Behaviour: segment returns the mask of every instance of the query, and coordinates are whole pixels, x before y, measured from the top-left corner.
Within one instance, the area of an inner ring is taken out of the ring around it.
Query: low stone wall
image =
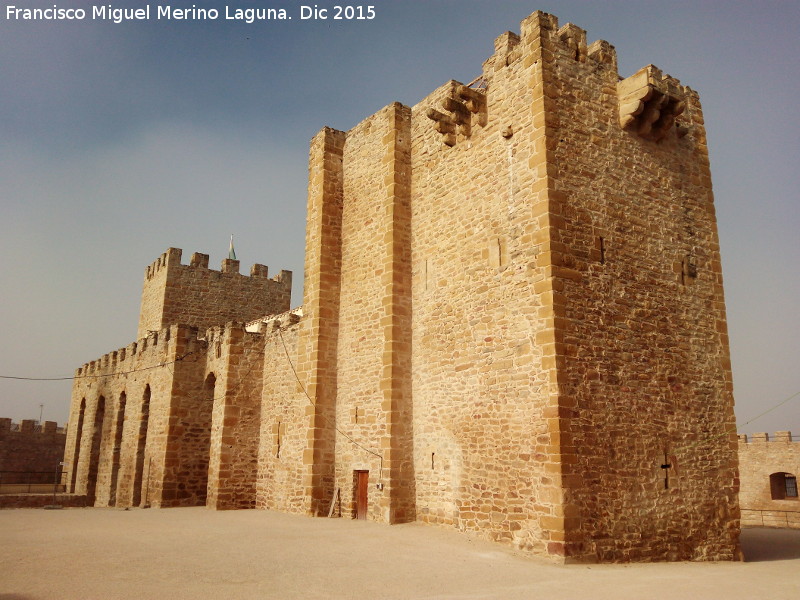
[[[64,484],[55,484],[51,483],[22,483],[0,484],[0,495],[10,494],[14,495],[25,494],[43,494],[47,493],[51,494],[55,491],[57,493],[65,493],[66,491]]]
[[[0,472],[0,483],[31,482],[52,482],[54,474],[59,467],[59,463],[63,460],[66,435],[64,429],[59,429],[56,422],[47,421],[40,425],[34,420],[24,420],[17,426],[12,424],[11,418],[0,418]],[[31,472],[41,473],[44,479],[29,479]]]
[[[800,510],[796,511],[766,510],[752,509],[741,508],[741,525],[744,527],[764,527],[787,528],[800,529]]]
[[[36,494],[6,494],[0,495],[0,509],[29,508],[41,508],[52,505],[67,508],[81,508],[86,506],[86,496],[73,494]]]

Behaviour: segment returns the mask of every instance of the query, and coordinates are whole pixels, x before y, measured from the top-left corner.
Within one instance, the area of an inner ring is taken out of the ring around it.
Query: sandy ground
[[[392,526],[341,519],[317,519],[263,511],[214,512],[201,508],[153,510],[79,509],[50,510],[28,509],[0,511],[0,600],[57,599],[105,600],[122,599],[260,599],[264,598],[455,599],[501,598],[594,599],[787,599],[800,597],[800,530],[746,529],[741,537],[748,562],[565,566],[515,555],[510,549],[445,529],[416,524]]]

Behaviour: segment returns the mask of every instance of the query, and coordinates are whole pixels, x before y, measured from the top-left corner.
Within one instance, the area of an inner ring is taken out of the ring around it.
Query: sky
[[[231,233],[244,274],[254,262],[268,265],[272,275],[285,268],[294,272],[293,307],[302,303],[308,144],[324,125],[345,131],[394,100],[411,106],[451,78],[467,83],[481,73],[481,63],[493,53],[493,39],[507,30],[519,32],[519,21],[539,8],[587,30],[587,40],[605,39],[616,47],[620,74],[625,78],[651,62],[700,93],[707,130],[723,265],[737,417],[741,433],[792,429],[800,438],[800,394],[800,360],[800,191],[800,116],[800,2],[606,1],[373,0],[373,20],[299,19],[302,2],[257,0],[151,2],[151,19],[119,22],[91,19],[91,7],[104,2],[80,0],[0,0],[0,347],[0,376],[39,378],[70,377],[76,368],[135,340],[144,268],[169,247],[183,248],[184,264],[193,252],[209,253],[213,269],[226,257]],[[4,379],[0,379],[0,417],[67,421],[71,382]],[[88,10],[85,20],[27,21],[8,17],[11,3],[19,8],[52,7]],[[284,8],[293,20],[247,23],[223,18],[227,8]],[[158,5],[217,9],[221,18],[212,21],[155,19]],[[142,0],[113,2],[113,8],[144,7]],[[333,11],[334,3],[317,0],[316,7]]]

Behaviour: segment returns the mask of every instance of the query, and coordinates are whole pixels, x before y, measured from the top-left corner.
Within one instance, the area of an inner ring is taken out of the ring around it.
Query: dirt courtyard
[[[483,599],[487,598],[626,599],[690,598],[695,599],[786,599],[800,596],[800,530],[745,529],[742,536],[746,563],[695,563],[561,566],[515,555],[510,549],[449,530],[417,524],[394,526],[342,519],[316,519],[265,511],[212,511],[201,508],[156,510],[78,509],[51,510],[25,509],[0,511],[0,600],[58,599],[103,600],[126,599],[229,599],[300,598]]]

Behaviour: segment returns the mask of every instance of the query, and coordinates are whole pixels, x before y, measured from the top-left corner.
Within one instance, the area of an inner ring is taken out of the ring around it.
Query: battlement
[[[778,443],[800,443],[800,439],[793,440],[791,431],[777,431],[771,439],[767,432],[761,432],[753,434],[750,440],[746,434],[739,434],[738,439],[740,444],[755,444],[771,442]]]
[[[0,433],[38,434],[51,436],[59,433],[64,434],[64,427],[58,427],[57,422],[51,421],[46,421],[41,424],[36,420],[23,420],[19,423],[15,423],[9,418],[0,418]]]
[[[233,259],[223,259],[219,271],[209,270],[209,255],[197,252],[192,254],[189,264],[184,266],[181,262],[182,249],[170,247],[152,263],[145,268],[145,280],[149,281],[163,271],[171,266],[181,267],[191,269],[204,269],[216,274],[235,274],[240,275],[240,261]],[[256,263],[250,267],[250,277],[268,278],[268,266]],[[291,271],[282,270],[271,280],[281,284],[287,277],[291,279]]]
[[[257,263],[251,266],[249,277],[239,273],[240,261],[232,259],[223,259],[219,272],[208,268],[209,258],[207,254],[193,252],[188,265],[181,264],[182,249],[170,248],[145,269],[138,333],[140,339],[147,331],[160,329],[175,324],[186,324],[202,330],[231,321],[245,322],[263,315],[281,312],[289,309],[292,283],[292,272],[283,270],[270,280],[267,265]]]
[[[67,436],[66,431],[53,421],[24,420],[14,424],[10,418],[0,418],[0,478],[3,484],[40,483],[51,483],[62,459]]]
[[[645,139],[658,142],[666,137],[674,129],[679,139],[689,132],[688,126],[676,123],[676,119],[686,110],[688,98],[697,101],[696,94],[670,75],[664,75],[655,65],[647,65],[630,77],[624,78],[619,76],[615,48],[605,40],[598,40],[587,46],[586,31],[570,23],[558,28],[558,18],[538,11],[522,22],[523,37],[546,33],[555,48],[578,63],[594,63],[594,67],[601,65],[613,70],[619,80],[617,87],[620,126],[625,130],[635,133]]]
[[[587,31],[571,23],[567,23],[560,27],[558,17],[538,10],[520,23],[521,35],[508,31],[497,37],[494,42],[495,54],[484,63],[484,72],[488,75],[491,70],[497,70],[509,65],[521,56],[520,45],[532,39],[536,36],[544,34],[555,46],[578,62],[606,65],[616,71],[617,67],[616,51],[613,45],[604,40],[597,40],[587,45]]]
[[[537,35],[544,34],[555,44],[558,49],[564,51],[576,61],[607,65],[617,71],[617,60],[615,47],[605,40],[599,39],[587,45],[587,31],[569,22],[559,28],[559,19],[555,16],[541,11],[537,11],[521,22],[522,40],[531,39]]]
[[[155,364],[166,361],[170,350],[170,342],[181,344],[181,353],[190,352],[194,349],[193,345],[197,337],[197,328],[183,325],[175,325],[156,331],[149,331],[142,337],[122,348],[107,353],[95,360],[88,362],[75,370],[75,379],[83,378],[100,377],[120,374],[135,370],[140,367],[142,361]]]
[[[489,99],[490,94],[503,88],[508,77],[506,70],[514,71],[518,68],[536,68],[538,52],[545,51],[549,64],[558,66],[564,76],[586,83],[586,76],[602,72],[605,85],[599,92],[608,95],[616,84],[617,112],[616,119],[622,129],[645,140],[659,142],[670,137],[680,139],[688,134],[692,121],[691,116],[680,118],[688,106],[700,103],[696,93],[653,65],[648,65],[626,79],[619,75],[616,51],[613,45],[603,39],[588,43],[586,30],[570,23],[560,26],[556,16],[539,11],[520,22],[521,35],[508,31],[494,39],[494,53],[483,63],[482,74],[467,85],[453,80],[417,104],[425,107],[424,113],[433,123],[433,127],[446,147],[454,147],[461,141],[471,138],[475,131],[488,130],[489,114],[497,115],[497,111],[487,107],[498,99]],[[503,138],[510,139],[514,129],[507,124],[501,131]],[[556,91],[550,90],[544,94],[552,98]]]

